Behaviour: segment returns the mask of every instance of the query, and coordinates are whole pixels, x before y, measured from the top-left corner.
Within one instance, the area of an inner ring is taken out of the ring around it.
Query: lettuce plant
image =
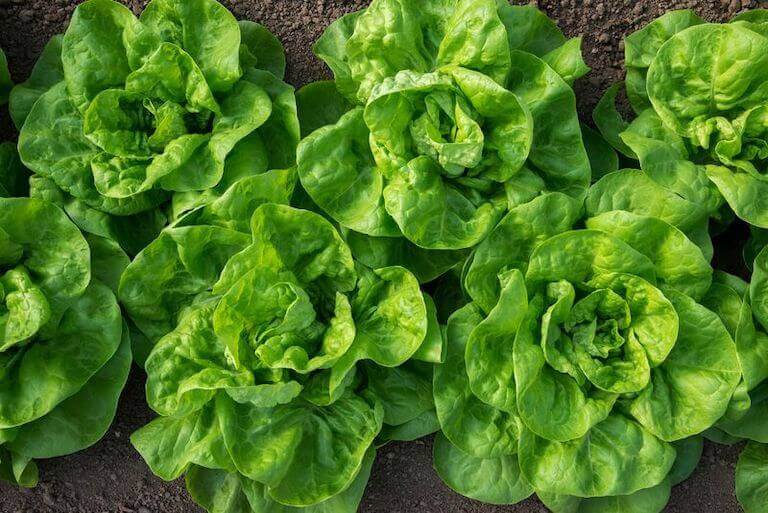
[[[79,5],[65,34],[50,41],[28,81],[16,87],[11,95],[11,113],[20,129],[19,150],[23,163],[35,173],[32,195],[57,200],[83,230],[118,240],[131,254],[139,251],[171,219],[203,202],[205,197],[222,193],[237,177],[293,165],[295,148],[299,136],[292,88],[281,81],[285,63],[280,43],[262,26],[248,21],[239,22],[215,0],[197,0],[181,3],[168,0],[152,0],[138,19],[125,7],[111,0],[91,0]]]
[[[406,260],[424,282],[434,278],[467,256],[466,250],[483,241],[509,208],[527,202],[545,191],[560,191],[574,197],[583,196],[590,178],[590,166],[579,128],[571,82],[588,70],[581,58],[578,39],[567,41],[551,20],[533,7],[514,6],[492,0],[401,2],[394,0],[375,0],[368,8],[335,21],[315,45],[315,51],[334,71],[336,89],[351,109],[309,134],[299,146],[297,160],[301,184],[315,205],[345,228],[356,256],[366,263],[385,255]],[[443,263],[419,273],[423,261]],[[317,106],[322,98],[304,104]]]
[[[768,444],[768,365],[768,341],[766,300],[768,289],[768,250],[763,249],[754,261],[752,280],[749,284],[734,276],[718,272],[715,281],[703,302],[720,316],[735,340],[742,371],[740,382],[725,415],[706,435],[715,442],[730,445],[744,440],[748,442],[739,460],[736,475],[736,493],[739,501],[747,513],[757,513],[762,511],[766,500],[765,489],[768,478],[768,461],[765,444]]]
[[[737,347],[719,316],[701,304],[712,283],[712,270],[701,250],[683,232],[661,219],[627,210],[601,210],[578,226],[579,204],[561,193],[549,193],[510,211],[484,242],[479,245],[464,271],[464,285],[472,301],[448,319],[446,363],[435,370],[434,386],[435,402],[442,433],[435,446],[435,467],[446,482],[460,493],[492,503],[514,503],[535,492],[554,511],[615,511],[620,504],[660,512],[668,498],[670,487],[689,475],[699,458],[703,433],[724,417],[742,375]]]
[[[768,11],[759,9],[741,14],[725,24],[708,24],[690,11],[672,11],[625,39],[627,95],[638,117],[627,125],[613,107],[620,84],[612,87],[598,105],[594,117],[604,136],[625,156],[639,160],[641,170],[624,170],[604,176],[593,188],[587,200],[587,214],[606,208],[630,208],[657,215],[686,232],[710,256],[713,249],[706,234],[709,217],[727,224],[733,214],[751,225],[753,237],[744,249],[745,263],[753,268],[752,284],[719,272],[702,303],[718,314],[735,341],[741,369],[741,378],[724,415],[705,435],[718,443],[732,444],[742,440],[749,441],[737,466],[737,498],[748,513],[763,511],[768,460],[765,456],[768,361],[763,285],[767,254],[763,252],[768,212],[760,199],[767,189],[762,171],[766,157],[766,138],[761,117],[767,103],[762,81],[764,47],[768,41]],[[720,208],[725,201],[732,215]]]
[[[120,298],[134,322],[154,344],[146,361],[148,403],[161,416],[134,434],[132,441],[157,476],[170,480],[185,474],[192,498],[211,511],[218,511],[216,504],[240,504],[238,511],[265,511],[308,507],[314,511],[355,512],[365,486],[375,450],[374,441],[381,432],[385,439],[421,436],[429,425],[432,389],[427,389],[427,405],[417,412],[395,401],[409,393],[404,389],[421,371],[429,374],[420,381],[430,383],[431,367],[424,369],[416,362],[399,367],[413,358],[428,362],[439,360],[443,342],[431,302],[422,294],[415,276],[400,266],[371,269],[357,264],[337,229],[321,215],[285,205],[292,195],[296,172],[286,169],[240,179],[221,197],[190,212],[148,245],[127,268],[121,279]]]
[[[105,269],[101,245],[92,251],[86,238],[59,208],[44,200],[25,198],[0,198],[0,368],[0,478],[24,486],[35,486],[39,475],[33,459],[55,457],[76,452],[98,441],[106,431],[114,416],[119,396],[127,378],[131,362],[130,343],[115,296],[92,265]]]
[[[622,121],[612,106],[619,84],[611,89],[596,110],[595,120],[609,140],[627,156],[639,159],[642,170],[662,186],[707,210],[706,215],[726,220],[710,190],[714,189],[734,214],[755,227],[768,228],[768,210],[760,199],[768,187],[763,171],[768,154],[762,116],[768,102],[762,77],[765,72],[764,49],[768,47],[767,10],[744,12],[725,24],[708,24],[690,11],[672,11],[625,39],[627,95],[638,116],[630,125]]]

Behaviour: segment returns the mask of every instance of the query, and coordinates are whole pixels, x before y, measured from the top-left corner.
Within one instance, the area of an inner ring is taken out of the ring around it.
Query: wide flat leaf
[[[554,442],[538,436],[525,429],[521,437],[519,458],[524,477],[538,490],[549,493],[588,497],[627,495],[657,485],[663,481],[673,464],[675,457],[675,451],[672,446],[656,438],[636,422],[619,414],[612,414],[596,426],[584,437],[565,442]]]
[[[368,235],[396,236],[400,231],[384,208],[383,195],[383,176],[376,166],[369,148],[369,132],[364,122],[362,109],[355,109],[342,116],[336,124],[318,129],[302,141],[297,151],[298,170],[302,185],[315,203],[343,226]]]
[[[517,415],[499,410],[483,402],[471,392],[464,359],[467,341],[472,331],[482,320],[481,313],[475,305],[470,304],[455,312],[449,320],[447,330],[447,354],[445,363],[435,368],[433,386],[436,409],[442,432],[451,443],[466,453],[479,458],[495,458],[516,453],[520,429],[520,422]]]
[[[712,425],[724,414],[741,375],[739,362],[735,344],[717,315],[698,304],[685,295],[669,290],[666,296],[671,300],[680,319],[680,328],[677,341],[672,351],[663,364],[652,370],[651,385],[628,404],[628,411],[649,431],[664,440],[675,441],[700,433]]]
[[[350,103],[341,95],[335,82],[331,81],[316,81],[302,87],[296,93],[297,110],[301,127],[301,136],[305,137],[317,129],[327,125],[335,124],[351,107]]]
[[[578,230],[555,235],[536,247],[530,257],[525,281],[534,283],[564,280],[573,283],[584,283],[597,274],[605,272],[616,272],[630,274],[653,281],[655,270],[650,259],[619,239],[595,230]]]
[[[622,210],[663,220],[685,232],[690,230],[707,215],[701,205],[680,195],[652,179],[649,175],[637,169],[623,169],[606,175],[596,182],[590,189],[585,202],[586,214],[591,217],[608,211]]]
[[[3,354],[5,368],[0,384],[0,428],[10,428],[33,421],[47,414],[63,401],[78,392],[112,357],[120,345],[122,328],[120,312],[115,297],[106,286],[92,282],[81,297],[73,300],[53,329],[14,355]]]
[[[374,438],[381,428],[384,411],[378,402],[348,393],[330,406],[318,407],[302,402],[271,408],[260,408],[239,404],[223,396],[217,398],[216,410],[219,417],[225,443],[239,472],[245,476],[266,484],[270,498],[287,505],[298,506],[310,506],[326,500],[347,488],[355,478]]]
[[[736,24],[705,24],[694,26],[676,34],[661,47],[648,70],[647,87],[649,97],[656,111],[666,124],[679,134],[691,138],[694,144],[709,149],[711,135],[717,131],[714,118],[721,116],[729,118],[764,102],[768,97],[768,93],[762,85],[768,70],[767,39],[757,33]]]
[[[587,228],[602,230],[617,237],[648,257],[654,264],[659,285],[668,286],[686,294],[695,299],[701,299],[708,290],[712,280],[712,269],[699,248],[680,231],[661,220],[651,217],[642,217],[625,211],[612,211],[587,219],[586,224]]]
[[[285,52],[278,38],[269,32],[267,28],[260,24],[247,20],[240,20],[238,23],[241,35],[240,62],[242,67],[251,66],[268,71],[280,79],[284,78],[286,63]]]
[[[763,513],[768,499],[768,445],[750,442],[742,452],[736,467],[736,494],[739,501],[746,513]]]
[[[61,403],[49,413],[37,420],[20,427],[11,442],[5,445],[11,450],[30,458],[50,458],[70,454],[84,449],[92,445],[102,438],[112,423],[122,390],[127,380],[131,365],[131,345],[127,327],[124,323],[121,344],[113,356],[78,392]]]
[[[645,26],[641,29],[627,36],[624,41],[625,65],[627,69],[626,85],[627,95],[635,111],[639,112],[651,106],[646,89],[646,80],[648,69],[659,50],[667,40],[679,32],[691,26],[700,24],[704,22],[691,10],[678,10],[666,13]]]
[[[355,513],[363,494],[374,459],[375,452],[372,448],[367,454],[358,474],[352,484],[343,492],[315,505],[306,507],[294,507],[281,504],[272,499],[263,485],[233,473],[196,466],[192,467],[186,476],[186,484],[194,500],[212,513]]]
[[[240,76],[239,56],[241,37],[240,28],[234,16],[221,4],[213,0],[196,0],[180,3],[169,0],[152,0],[141,14],[141,22],[156,31],[163,40],[178,46],[191,56],[200,67],[213,91],[227,91]]]
[[[538,498],[554,513],[660,513],[666,505],[671,493],[670,481],[666,479],[658,485],[643,489],[628,495],[618,495],[603,497],[586,498],[537,492]]]
[[[507,36],[507,31],[498,13],[498,3],[491,0],[458,0],[450,17],[445,23],[436,59],[436,65],[456,65],[479,72],[502,84],[508,74],[510,61],[509,55],[510,49]]]
[[[541,57],[554,50],[566,43],[566,39],[556,23],[540,10],[532,5],[510,5],[505,2],[499,5],[499,15],[506,28],[510,49],[523,51]]]
[[[369,390],[379,399],[384,409],[384,424],[391,426],[400,426],[412,421],[433,410],[434,406],[432,386],[432,366],[425,363],[415,362],[407,362],[406,364],[392,368],[387,368],[372,364],[365,366]]]
[[[522,475],[517,459],[517,455],[506,455],[491,459],[484,459],[468,455],[455,446],[444,436],[439,434],[435,439],[433,452],[435,468],[442,480],[455,491],[467,497],[491,504],[514,504],[523,500],[531,495],[534,490]]]
[[[547,190],[559,191],[574,197],[581,196],[589,184],[591,175],[589,159],[582,138],[576,107],[575,94],[569,85],[547,64],[533,55],[522,51],[513,51],[511,55],[512,65],[506,87],[520,98],[530,111],[533,121],[533,138],[529,159],[547,185]]]
[[[212,468],[219,468],[234,471],[234,466],[223,440],[218,417],[212,404],[185,417],[158,417],[131,435],[131,443],[142,457],[154,474],[167,481],[175,480],[183,474],[194,464]]]

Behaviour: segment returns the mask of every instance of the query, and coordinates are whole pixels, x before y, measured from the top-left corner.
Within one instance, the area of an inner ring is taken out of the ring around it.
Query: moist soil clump
[[[135,367],[122,397],[115,422],[102,441],[81,453],[40,463],[41,484],[33,490],[18,489],[0,482],[0,513],[203,513],[190,499],[181,480],[167,483],[155,478],[129,443],[130,434],[153,418],[144,400],[143,372]],[[690,8],[709,21],[724,21],[743,10],[762,6],[755,0],[533,0],[535,4],[555,20],[568,36],[582,35],[584,58],[594,71],[576,83],[580,117],[590,123],[591,111],[606,87],[623,78],[623,38],[670,9]],[[513,506],[484,505],[453,493],[439,479],[431,465],[432,440],[428,438],[414,443],[388,445],[380,450],[361,507],[361,513],[543,513],[548,510],[533,498]],[[340,16],[367,6],[366,0],[222,0],[237,17],[263,23],[284,43],[288,63],[286,80],[297,88],[316,79],[331,78],[326,66],[312,55],[311,46],[330,22]],[[0,46],[6,53],[13,78],[17,82],[25,80],[49,37],[64,30],[78,0],[0,0]],[[736,513],[741,511],[734,496],[734,467],[741,446],[724,447],[706,444],[700,465],[691,478],[673,489],[667,513]],[[739,251],[748,234],[743,225],[735,225],[715,239],[715,265],[721,269],[747,277]],[[15,131],[6,112],[0,112],[0,141],[14,139]],[[121,0],[138,14],[147,1]]]

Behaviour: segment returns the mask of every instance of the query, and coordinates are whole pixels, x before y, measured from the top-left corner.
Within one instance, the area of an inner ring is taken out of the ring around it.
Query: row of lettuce
[[[599,132],[579,123],[573,82],[587,73],[578,38],[569,39],[538,9],[494,0],[379,0],[332,23],[314,47],[335,78],[295,90],[284,82],[285,58],[280,42],[258,23],[239,21],[215,0],[152,0],[138,17],[113,0],[88,0],[76,9],[66,33],[49,41],[28,80],[13,87],[0,52],[0,95],[20,133],[18,144],[0,144],[0,477],[26,487],[38,482],[35,460],[72,453],[96,442],[109,427],[132,360],[147,370],[146,400],[159,417],[133,435],[132,442],[155,474],[170,481],[183,475],[193,499],[211,513],[355,513],[361,500],[377,448],[392,440],[413,440],[435,432],[434,467],[446,484],[463,495],[492,504],[513,504],[535,494],[555,513],[660,512],[673,486],[692,475],[706,439],[728,445],[747,440],[736,470],[736,492],[747,513],[768,512],[768,249],[768,193],[768,85],[768,11],[750,11],[725,24],[707,24],[689,11],[672,11],[626,39],[626,92],[636,115],[627,123],[614,105],[622,84],[610,88],[593,113]],[[712,269],[712,236],[741,221],[754,229],[745,254],[752,282]]]

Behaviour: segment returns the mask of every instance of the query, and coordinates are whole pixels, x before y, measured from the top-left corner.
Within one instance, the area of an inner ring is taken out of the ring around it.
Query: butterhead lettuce
[[[382,383],[407,383],[420,368],[417,361],[389,376],[388,372],[414,358],[429,362],[439,358],[442,342],[431,302],[424,296],[415,277],[403,267],[367,268],[357,264],[337,228],[319,214],[286,206],[293,190],[292,169],[243,178],[220,198],[194,210],[167,229],[135,258],[121,278],[120,297],[132,319],[153,344],[146,362],[148,403],[161,416],[133,435],[133,443],[156,474],[168,480],[184,475],[193,498],[208,509],[223,499],[247,505],[252,510],[303,507],[354,512],[358,506],[375,451],[374,441],[385,424],[395,426],[427,421],[431,400],[422,411],[403,411],[393,399],[397,392],[377,393]],[[247,182],[263,195],[245,206]],[[387,434],[389,439],[408,436],[403,432]],[[423,429],[411,424],[400,429]]]
[[[281,81],[285,63],[280,43],[263,27],[248,21],[239,22],[216,0],[182,2],[154,0],[137,19],[127,8],[111,0],[91,0],[78,6],[64,35],[55,37],[48,45],[28,81],[16,87],[11,96],[11,113],[20,129],[19,150],[23,163],[35,173],[31,195],[58,201],[83,230],[116,240],[133,255],[149,242],[166,223],[203,201],[199,197],[217,188],[224,189],[237,177],[293,165],[299,134],[292,88]]]
[[[430,281],[464,260],[470,250],[482,241],[510,208],[529,201],[545,191],[559,191],[573,197],[582,197],[590,180],[590,166],[581,135],[571,83],[588,70],[581,59],[578,39],[567,41],[551,20],[533,7],[514,6],[491,0],[404,2],[393,0],[375,0],[368,8],[335,21],[315,44],[315,53],[332,68],[338,93],[348,105],[348,111],[308,134],[299,146],[297,159],[300,182],[313,204],[346,229],[355,255],[364,262],[400,261],[407,254],[409,265],[423,282]],[[322,105],[322,97],[312,102],[308,90],[303,106]],[[438,266],[423,263],[440,262]]]
[[[645,505],[643,511],[660,511],[669,496],[669,488],[691,473],[701,451],[701,434],[717,423],[727,410],[742,375],[737,347],[719,316],[701,304],[712,283],[712,270],[701,250],[678,229],[660,219],[625,210],[607,210],[589,218],[578,228],[579,209],[568,196],[553,192],[511,210],[475,252],[464,271],[464,286],[473,301],[453,314],[447,324],[447,362],[435,370],[435,402],[442,435],[435,447],[435,466],[448,485],[468,496],[497,503],[514,503],[535,492],[554,511],[609,511],[619,501]]]
[[[34,459],[66,455],[83,449],[98,441],[112,422],[120,393],[126,381],[131,362],[130,341],[114,294],[91,266],[99,263],[99,250],[91,250],[88,242],[63,211],[51,203],[39,199],[21,198],[0,198],[0,363],[0,478],[22,486],[34,486],[39,478]]]

